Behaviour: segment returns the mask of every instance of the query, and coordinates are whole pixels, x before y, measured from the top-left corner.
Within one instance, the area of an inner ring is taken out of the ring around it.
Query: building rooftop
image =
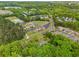
[[[12,14],[14,13],[8,10],[0,10],[0,15],[3,15]]]

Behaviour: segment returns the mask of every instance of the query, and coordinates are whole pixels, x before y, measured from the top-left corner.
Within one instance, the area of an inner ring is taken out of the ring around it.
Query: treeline
[[[17,39],[22,39],[25,32],[24,31],[22,27],[23,26],[18,25],[20,24],[15,24],[11,22],[10,21],[5,19],[2,17],[0,17],[0,44],[5,44],[9,42],[15,41],[16,39],[19,40]],[[20,33],[21,33],[21,34],[20,35]]]
[[[68,21],[60,22],[59,21],[55,19],[55,26],[61,26],[72,29],[72,30],[79,31],[79,21],[71,22],[73,21],[69,22]]]
[[[75,56],[79,56],[79,52],[78,54],[79,50],[79,44],[75,42],[74,42],[67,38],[61,35],[54,35],[53,33],[53,35],[50,33],[46,33],[45,36],[47,38],[49,38],[49,42],[46,44],[40,46],[39,43],[40,42],[34,42],[36,41],[33,42],[29,41],[22,39],[24,40],[19,40],[6,45],[1,45],[0,48],[0,56],[7,56],[5,57],[10,56],[14,56],[12,57],[17,56],[18,57],[22,56],[26,57],[27,56],[31,56],[35,57],[33,56],[38,57],[36,56],[41,57],[39,56],[44,57],[54,56],[52,57],[60,56],[64,57]],[[33,38],[32,41],[34,40]]]

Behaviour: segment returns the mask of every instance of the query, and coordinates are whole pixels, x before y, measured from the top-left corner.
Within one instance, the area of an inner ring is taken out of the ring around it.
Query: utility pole
[[[54,21],[51,14],[50,16],[49,14],[49,18],[50,26],[49,32],[53,31],[54,32],[55,32],[55,28]]]
[[[50,13],[52,13],[51,10],[52,5],[50,3],[49,7],[50,5],[49,12],[49,17],[50,27],[49,32],[53,31],[54,33],[55,31],[55,26],[54,22],[53,17]]]

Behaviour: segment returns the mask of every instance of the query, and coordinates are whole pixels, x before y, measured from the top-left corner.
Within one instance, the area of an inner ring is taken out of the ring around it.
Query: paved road
[[[75,34],[69,34],[65,32],[61,31],[58,31],[59,29],[54,33],[57,34],[61,34],[69,38],[74,41],[78,41],[79,39],[79,37],[75,36],[73,35]]]
[[[55,34],[61,34],[73,40],[74,41],[78,41],[79,39],[79,37],[73,36],[75,34],[68,34],[65,32],[61,31],[60,32],[58,28],[57,31],[55,31]],[[49,21],[50,19],[50,25],[49,24],[49,23],[42,26],[43,27],[49,28],[48,27],[50,26],[50,30],[51,32],[53,30],[54,32],[55,28],[54,23],[52,16],[50,15]],[[32,28],[27,31],[32,31],[38,29],[36,28]]]

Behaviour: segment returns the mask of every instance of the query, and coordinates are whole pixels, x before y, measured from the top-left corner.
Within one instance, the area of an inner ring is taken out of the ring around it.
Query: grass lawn
[[[35,25],[40,26],[41,26],[48,23],[48,21],[32,21]]]
[[[44,38],[43,34],[42,34],[39,32],[29,32],[26,34],[28,34],[30,38],[29,39],[33,41],[37,41],[44,40]]]

